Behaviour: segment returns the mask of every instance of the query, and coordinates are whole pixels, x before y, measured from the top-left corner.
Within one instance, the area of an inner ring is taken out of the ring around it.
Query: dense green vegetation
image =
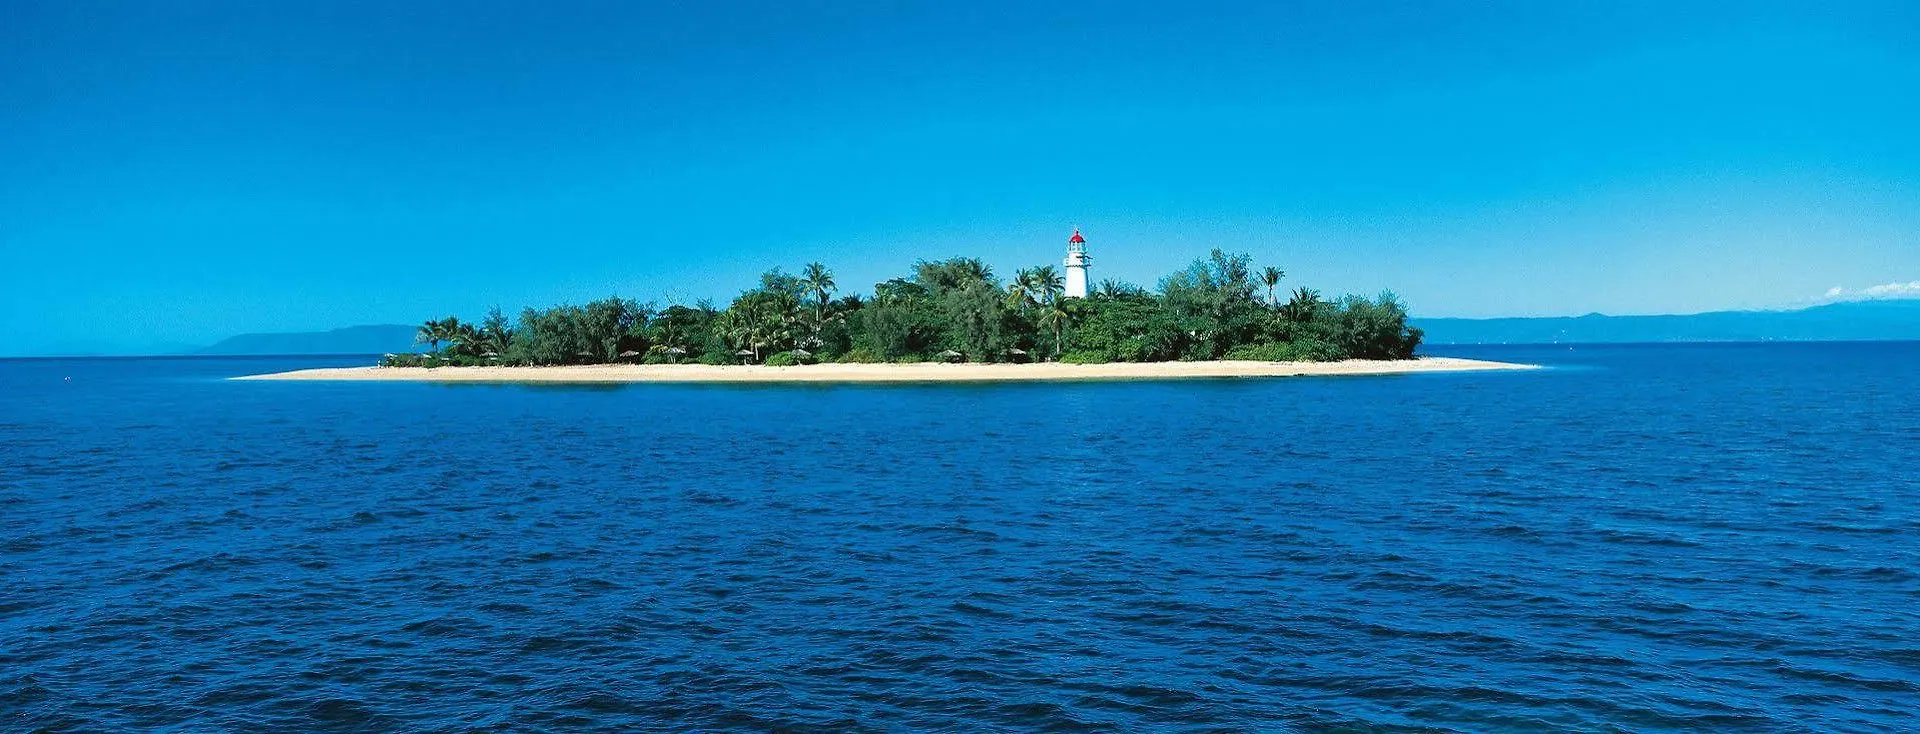
[[[1005,283],[977,258],[917,262],[911,275],[875,284],[871,296],[842,295],[831,271],[815,262],[794,276],[776,268],[722,309],[707,301],[662,307],[617,297],[544,309],[527,308],[513,321],[496,309],[476,324],[449,317],[421,325],[419,339],[432,353],[389,357],[388,364],[480,364],[549,365],[623,362],[798,365],[822,361],[863,362],[1057,360],[1081,363],[1228,359],[1316,361],[1411,358],[1422,332],[1408,326],[1406,309],[1392,294],[1324,300],[1310,288],[1277,291],[1285,272],[1271,266],[1255,273],[1248,256],[1218,251],[1161,280],[1157,292],[1107,280],[1084,299],[1063,298],[1063,275],[1053,266],[1022,269]]]

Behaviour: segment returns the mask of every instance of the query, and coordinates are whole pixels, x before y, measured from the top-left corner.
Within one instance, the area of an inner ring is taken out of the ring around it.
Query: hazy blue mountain
[[[237,335],[194,352],[209,355],[280,355],[375,354],[412,351],[416,348],[413,342],[417,326],[390,324],[354,326],[322,332],[260,333]]]
[[[1575,317],[1472,319],[1447,318],[1416,318],[1413,323],[1426,331],[1425,343],[1438,344],[1681,342],[1770,341],[1920,340],[1920,300],[1908,299],[1835,303],[1795,310],[1771,311],[1727,311],[1683,315],[1613,316],[1597,314]]]

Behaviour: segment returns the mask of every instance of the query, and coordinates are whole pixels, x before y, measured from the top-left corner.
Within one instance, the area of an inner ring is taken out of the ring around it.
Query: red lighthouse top
[[[1085,240],[1082,236],[1077,228],[1076,228],[1068,241],[1069,243],[1084,244]]]

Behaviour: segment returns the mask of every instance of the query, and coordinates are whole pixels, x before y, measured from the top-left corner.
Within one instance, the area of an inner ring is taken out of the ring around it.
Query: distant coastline
[[[1410,321],[1424,333],[1423,345],[1522,344],[1712,343],[1798,341],[1869,341],[1920,340],[1920,299],[1886,299],[1834,303],[1787,310],[1722,311],[1690,314],[1610,316],[1596,313],[1575,317],[1533,317],[1477,319],[1422,317]]]
[[[1538,369],[1537,365],[1442,357],[1425,357],[1406,360],[1349,360],[1333,362],[1276,362],[1233,360],[1177,362],[1081,364],[1054,363],[992,363],[826,364],[784,367],[757,365],[587,365],[525,367],[489,366],[320,368],[231,378],[237,380],[332,381],[384,381],[458,383],[908,383],[1136,380],[1384,375],[1444,372],[1518,370]]]

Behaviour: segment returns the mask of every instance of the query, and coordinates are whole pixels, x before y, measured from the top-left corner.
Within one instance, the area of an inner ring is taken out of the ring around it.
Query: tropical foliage
[[[970,257],[918,262],[909,275],[875,284],[870,295],[842,294],[831,270],[819,263],[806,264],[796,276],[775,268],[723,308],[706,301],[664,306],[613,297],[584,304],[524,310],[512,321],[495,308],[476,325],[451,317],[422,323],[417,337],[432,353],[391,357],[389,363],[555,365],[623,362],[799,365],[822,361],[866,362],[1059,360],[1078,363],[1234,359],[1314,361],[1411,358],[1422,334],[1408,324],[1406,307],[1391,293],[1326,299],[1311,288],[1297,287],[1289,294],[1277,289],[1286,274],[1276,266],[1256,270],[1248,255],[1215,251],[1161,280],[1156,291],[1109,279],[1083,299],[1065,299],[1062,274],[1052,265],[1018,270],[1004,282],[982,261]]]

